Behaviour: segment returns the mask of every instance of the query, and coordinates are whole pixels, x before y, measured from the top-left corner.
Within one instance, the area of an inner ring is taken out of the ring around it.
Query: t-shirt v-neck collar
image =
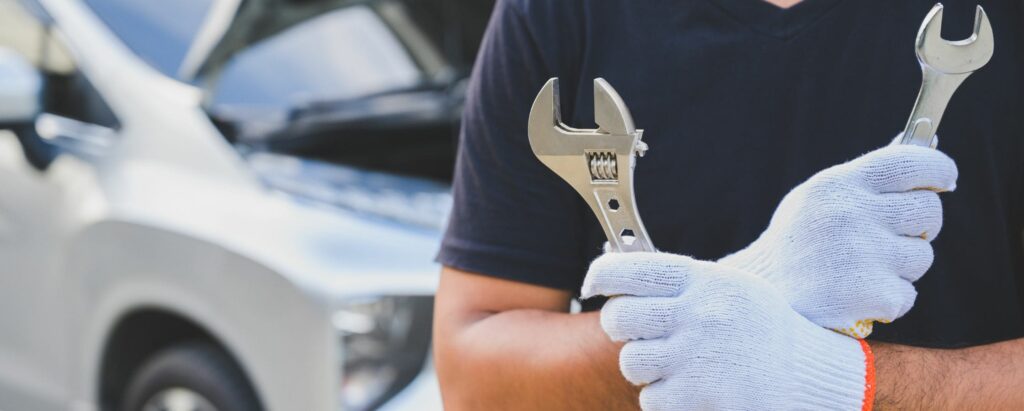
[[[742,24],[759,33],[784,40],[790,39],[798,34],[804,29],[812,25],[838,4],[841,0],[804,0],[788,8],[781,8],[764,0],[707,0],[713,5],[719,8]]]

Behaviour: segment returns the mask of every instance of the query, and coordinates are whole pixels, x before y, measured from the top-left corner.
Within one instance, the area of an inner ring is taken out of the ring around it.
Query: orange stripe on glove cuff
[[[860,344],[865,356],[865,364],[866,368],[865,377],[865,394],[862,407],[862,411],[872,411],[876,387],[875,372],[875,361],[872,350],[867,342],[863,339],[859,339]]]

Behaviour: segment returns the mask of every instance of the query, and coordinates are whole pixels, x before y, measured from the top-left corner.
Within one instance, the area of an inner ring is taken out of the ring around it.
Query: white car
[[[416,137],[410,130],[448,134],[459,109],[464,74],[428,44],[415,42],[414,12],[399,1],[374,2],[269,0],[0,0],[0,410],[296,410],[441,409],[440,398],[429,354],[432,301],[439,267],[432,261],[450,199],[444,179],[400,176],[389,171],[433,177],[450,169],[451,140],[434,148],[405,149],[412,156],[395,159]],[[316,47],[317,53],[294,57],[302,47]],[[431,171],[417,172],[425,163],[436,164]]]

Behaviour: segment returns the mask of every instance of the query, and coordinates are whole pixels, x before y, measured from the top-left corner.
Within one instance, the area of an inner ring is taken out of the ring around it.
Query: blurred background
[[[439,267],[432,261],[450,204],[449,185],[467,79],[494,0],[0,0],[0,410],[232,411],[243,410],[440,410],[439,392],[430,359],[431,312]]]

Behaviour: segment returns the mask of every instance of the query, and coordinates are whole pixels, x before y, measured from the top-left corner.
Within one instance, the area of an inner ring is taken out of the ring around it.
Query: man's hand
[[[639,396],[643,410],[720,409],[859,409],[870,402],[873,374],[866,344],[815,325],[796,312],[774,286],[759,278],[721,264],[695,260],[684,257],[644,253],[605,254],[593,263],[584,284],[584,298],[596,295],[614,296],[601,311],[601,326],[613,340],[627,341],[620,354],[620,367],[627,380],[638,385],[646,385]],[[671,258],[670,264],[661,264],[663,258]]]
[[[723,264],[757,275],[772,283],[797,312],[816,324],[860,338],[866,337],[872,330],[873,321],[890,322],[902,316],[912,307],[917,295],[913,283],[925,273],[933,261],[933,251],[930,243],[939,233],[942,223],[942,207],[937,192],[954,190],[958,172],[953,160],[937,150],[909,145],[893,145],[879,149],[847,163],[826,169],[795,188],[782,200],[766,231],[747,248],[719,260]]]

